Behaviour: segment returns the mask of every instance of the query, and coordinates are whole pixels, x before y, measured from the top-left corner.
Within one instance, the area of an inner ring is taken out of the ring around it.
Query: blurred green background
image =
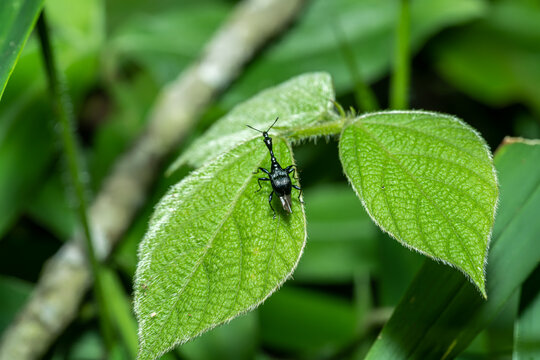
[[[424,260],[382,233],[370,220],[342,174],[335,140],[300,144],[294,149],[305,194],[308,229],[308,245],[293,278],[256,310],[210,332],[176,350],[171,358],[188,359],[274,359],[362,358]],[[116,160],[142,130],[158,91],[200,55],[204,45],[237,4],[231,0],[159,0],[150,2],[143,0],[46,0],[45,5],[57,58],[66,81],[88,170],[87,177],[93,197]],[[540,0],[412,0],[411,5],[411,67],[410,108],[438,111],[456,115],[476,128],[494,151],[506,135],[540,138]],[[4,331],[29,296],[45,261],[73,234],[76,222],[66,165],[63,161],[37,35],[30,35],[0,102],[0,334]],[[238,78],[205,112],[196,127],[171,160],[231,107],[262,90],[303,72],[328,71],[334,79],[338,103],[363,110],[357,96],[360,82],[369,84],[381,109],[387,108],[399,5],[397,0],[309,0],[297,21],[253,59]],[[88,294],[76,319],[46,354],[45,359],[101,359],[103,351],[94,299]],[[160,176],[146,204],[107,264],[119,275],[123,292],[116,294],[128,303],[132,293],[132,281],[137,260],[136,251],[155,203],[169,186],[177,181],[190,169],[185,169],[171,178]],[[513,316],[517,297],[462,355],[463,359],[509,358],[512,350]]]

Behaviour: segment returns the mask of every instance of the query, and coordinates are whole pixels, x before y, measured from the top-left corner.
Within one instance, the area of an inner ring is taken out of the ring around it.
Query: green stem
[[[286,138],[292,141],[297,141],[312,137],[329,136],[334,136],[340,134],[348,118],[341,117],[331,120],[311,125],[304,127],[299,127],[288,133],[284,134]]]
[[[106,311],[106,304],[102,284],[102,270],[95,254],[87,209],[86,189],[82,179],[83,169],[82,162],[79,156],[79,148],[74,133],[70,99],[59,78],[53,51],[50,40],[44,10],[38,20],[37,27],[41,45],[45,69],[48,78],[51,95],[53,99],[55,111],[60,125],[62,146],[69,170],[71,181],[75,191],[75,195],[78,202],[77,207],[78,216],[83,229],[87,250],[87,254],[94,277],[94,291],[100,313],[100,325],[107,349],[111,350],[114,343],[112,329]]]
[[[410,77],[410,11],[409,0],[401,0],[399,19],[396,36],[394,63],[393,75],[391,82],[390,107],[393,109],[407,109],[409,105],[408,102],[408,96]]]

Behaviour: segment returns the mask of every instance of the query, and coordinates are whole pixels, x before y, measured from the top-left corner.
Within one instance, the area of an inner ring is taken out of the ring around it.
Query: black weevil
[[[273,152],[272,138],[268,135],[268,131],[274,126],[278,119],[277,117],[273,124],[266,131],[262,131],[247,125],[250,128],[263,134],[264,141],[269,151],[271,158],[271,170],[259,167],[255,174],[261,171],[267,174],[269,178],[258,178],[258,182],[259,188],[256,192],[260,191],[262,188],[260,181],[270,181],[273,189],[269,196],[269,205],[273,212],[273,218],[275,219],[276,215],[275,211],[271,204],[274,192],[277,194],[281,202],[283,209],[289,213],[292,213],[291,193],[292,187],[300,191],[298,198],[301,203],[302,201],[300,198],[302,194],[302,189],[298,186],[292,184],[289,174],[293,173],[294,177],[295,165],[290,165],[283,169],[278,162]]]

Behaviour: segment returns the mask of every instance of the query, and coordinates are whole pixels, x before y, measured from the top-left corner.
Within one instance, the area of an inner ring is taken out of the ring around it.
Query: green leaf
[[[458,119],[450,116],[430,112],[411,111],[407,112],[384,112],[365,115],[354,120],[343,131],[339,145],[340,155],[346,175],[372,218],[381,228],[406,246],[459,269],[469,276],[482,293],[486,297],[484,269],[498,195],[497,181],[489,150],[481,137],[471,128]]]
[[[0,1],[0,29],[0,100],[7,83],[25,43],[31,32],[44,1],[42,0],[23,0],[19,1]]]
[[[414,359],[441,358],[452,359],[465,349],[481,330],[489,324],[524,281],[540,262],[540,249],[538,245],[540,201],[540,169],[537,165],[540,157],[540,142],[532,143],[522,143],[518,142],[498,148],[495,158],[501,189],[499,211],[493,231],[493,238],[489,251],[489,261],[486,268],[488,301],[481,299],[474,287],[459,274],[447,267],[427,260],[369,352],[367,359],[398,359],[409,358]]]
[[[240,143],[253,136],[254,131],[246,127],[246,123],[261,130],[266,130],[276,117],[281,118],[274,128],[313,124],[327,117],[333,107],[334,92],[330,75],[326,73],[311,73],[296,77],[282,84],[264,91],[237,106],[215,124],[202,136],[197,139],[175,162],[168,171],[171,172],[186,163],[197,166],[236,146]]]
[[[303,208],[297,200],[293,201],[293,214],[285,214],[274,200],[277,215],[274,220],[267,200],[270,189],[267,184],[258,193],[257,176],[252,172],[260,166],[268,166],[269,153],[258,135],[194,172],[172,188],[157,206],[146,235],[141,245],[135,284],[135,310],[139,323],[140,359],[153,359],[174,346],[182,343],[257,306],[288,278],[296,266],[305,244],[306,228]],[[278,137],[274,137],[275,156],[285,164],[293,163],[288,145]]]

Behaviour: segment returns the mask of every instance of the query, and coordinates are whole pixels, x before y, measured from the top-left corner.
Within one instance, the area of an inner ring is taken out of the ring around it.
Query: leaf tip
[[[481,295],[482,295],[483,299],[487,301],[488,299],[487,292],[485,284],[485,277],[483,277],[481,283],[474,283],[476,288],[477,288]]]

